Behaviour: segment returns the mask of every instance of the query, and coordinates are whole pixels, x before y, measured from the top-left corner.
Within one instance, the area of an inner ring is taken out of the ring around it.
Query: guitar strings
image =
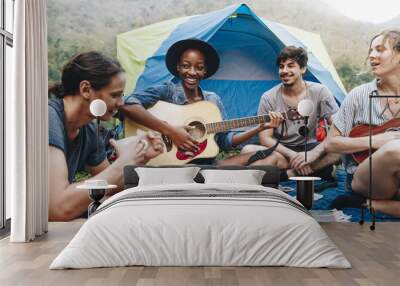
[[[226,120],[219,122],[213,122],[202,124],[204,123],[194,123],[188,126],[196,126],[194,127],[205,125],[213,124],[217,123],[222,124],[225,122],[232,122],[236,120],[243,121],[247,119],[262,117],[266,116],[264,115],[260,115],[262,116],[248,117],[234,119]],[[258,123],[253,123],[256,124],[260,124]],[[260,123],[262,123],[261,121]]]
[[[207,130],[207,126],[211,126],[213,124],[218,123],[223,124],[225,122],[232,122],[236,120],[242,121],[248,119],[254,118],[265,117],[269,115],[260,115],[262,116],[247,117],[235,119],[227,120],[219,122],[214,122],[206,123],[204,124],[200,122],[198,123],[193,123],[188,126],[196,127],[200,127],[204,126]],[[264,122],[254,122],[253,125],[255,125],[263,123]]]

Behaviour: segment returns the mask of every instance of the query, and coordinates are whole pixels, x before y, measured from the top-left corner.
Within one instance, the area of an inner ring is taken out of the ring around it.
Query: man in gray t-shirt
[[[309,118],[307,124],[309,131],[307,143],[312,144],[317,142],[316,137],[316,129],[320,118],[326,118],[330,123],[332,114],[337,113],[338,107],[333,96],[325,86],[317,83],[306,81],[304,81],[306,93],[303,99],[309,99],[314,103],[315,109]],[[270,90],[264,93],[260,100],[258,111],[258,115],[268,114],[269,111],[275,111],[283,113],[286,113],[290,110],[297,113],[297,105],[292,106],[288,104],[283,94],[284,84],[279,84]],[[298,132],[301,127],[304,126],[304,120],[287,120],[286,123],[287,130],[280,140],[281,144],[290,147],[296,147],[305,143],[305,137]],[[280,131],[279,129],[275,129],[273,133],[273,138],[278,138]]]
[[[324,149],[324,144],[318,144],[316,137],[316,129],[320,118],[326,119],[330,125],[332,121],[331,117],[338,110],[338,106],[331,92],[324,86],[320,84],[303,80],[303,76],[306,71],[307,59],[307,53],[304,49],[290,46],[283,49],[278,57],[277,62],[279,69],[279,73],[282,83],[264,93],[260,101],[258,112],[259,115],[266,114],[271,111],[286,113],[290,111],[297,114],[297,107],[300,101],[304,99],[310,99],[314,104],[314,110],[308,120],[308,149],[306,162],[304,153],[305,139],[300,128],[304,125],[304,120],[286,120],[287,128],[281,138],[280,143],[276,148],[275,151],[265,158],[254,162],[253,164],[262,164],[275,165],[282,169],[288,169],[288,175],[290,176],[298,174],[303,175],[308,175],[316,171],[331,165],[340,158],[338,155],[331,154],[326,156]],[[248,145],[243,148],[242,153],[252,154],[256,151],[266,149],[275,145],[276,141],[280,134],[280,128],[265,130],[259,133],[261,146],[257,145]]]

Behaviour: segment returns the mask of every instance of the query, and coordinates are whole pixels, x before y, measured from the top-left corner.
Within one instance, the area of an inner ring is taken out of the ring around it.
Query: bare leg
[[[225,159],[217,161],[217,165],[243,165],[243,166],[247,165],[247,163],[249,159],[254,153],[255,152],[259,150],[263,150],[267,149],[263,146],[250,144],[249,145],[245,145],[242,149],[240,154],[239,155],[235,155]]]
[[[264,146],[250,144],[243,147],[240,154],[231,157],[223,160],[218,161],[218,165],[246,165],[249,159],[256,151],[264,150],[268,149]],[[280,170],[285,170],[289,168],[288,160],[281,154],[275,151],[273,153],[264,159],[255,162],[250,165],[268,165],[277,166]],[[332,165],[337,162],[340,158],[340,154],[330,153],[312,163],[311,168],[314,172],[319,170],[327,166]],[[288,170],[288,176],[296,176],[297,174],[295,170]]]
[[[253,152],[260,151],[260,150],[264,150],[268,149],[264,146],[260,145],[259,145],[250,144],[246,145],[242,148],[241,153],[242,154]]]
[[[251,153],[247,153],[243,154],[235,155],[225,159],[217,161],[217,165],[239,165],[246,166],[249,159],[254,153],[252,151]]]
[[[281,154],[278,152],[274,151],[267,157],[261,160],[256,161],[250,165],[268,165],[277,166],[279,169],[284,170],[288,168],[289,167],[289,163],[287,159]]]
[[[376,211],[380,211],[392,215],[400,215],[400,201],[392,200],[399,195],[398,194],[399,184],[400,180],[399,176],[400,172],[400,140],[393,140],[383,146],[373,154],[372,159],[373,159],[372,170],[373,177],[372,192],[373,205]],[[369,160],[365,160],[358,167],[354,175],[352,186],[353,191],[368,197],[369,183]]]
[[[340,154],[333,153],[329,153],[322,157],[322,158],[318,159],[312,163],[311,163],[310,167],[314,172],[324,168],[330,165],[332,165],[336,163],[340,160]],[[244,146],[242,149],[241,154],[249,153],[250,152],[254,152],[267,149],[266,147],[258,145],[249,144],[249,145]],[[258,162],[257,165],[261,165]],[[287,168],[282,168],[284,169],[288,168],[286,167]]]
[[[373,182],[373,190],[372,199],[389,200],[394,198],[398,194],[400,166],[400,140],[394,140],[384,145],[372,155],[373,162],[372,166]],[[369,183],[369,160],[364,160],[358,167],[354,175],[354,178],[352,184],[352,188],[354,191],[366,196],[368,195]]]
[[[276,166],[281,169],[286,169],[288,166],[288,161],[281,154],[277,152],[273,152],[273,153],[264,159],[256,161],[250,165],[267,165]],[[219,165],[246,165],[249,159],[254,153],[255,152],[249,152],[251,153],[246,153],[233,156],[223,160],[219,160],[217,163]]]
[[[227,158],[223,160],[220,160],[216,163],[219,165],[247,165],[247,163],[249,159],[256,151],[268,149],[265,147],[260,145],[248,144],[250,145],[245,145],[242,149],[240,154],[239,155],[235,155],[231,157]]]
[[[372,200],[372,206],[374,209],[376,211],[391,215],[393,216],[400,217],[400,201],[392,200]]]
[[[218,161],[217,165],[246,165],[250,157],[257,151],[262,150],[266,150],[267,148],[263,146],[250,144],[243,147],[241,151],[241,154],[232,156],[232,157],[222,160]],[[280,169],[288,169],[288,162],[286,158],[278,152],[275,151],[267,157],[261,160],[258,160],[250,165],[265,165],[276,166]]]

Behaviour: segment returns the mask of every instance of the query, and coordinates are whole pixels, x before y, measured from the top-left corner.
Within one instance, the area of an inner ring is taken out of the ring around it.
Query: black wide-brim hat
[[[212,77],[218,69],[220,60],[217,51],[208,43],[204,41],[197,39],[187,39],[176,42],[168,49],[166,56],[166,65],[168,69],[174,76],[178,76],[177,65],[180,60],[181,56],[185,51],[189,49],[193,49],[201,51],[204,55],[207,72],[204,77],[205,78]]]

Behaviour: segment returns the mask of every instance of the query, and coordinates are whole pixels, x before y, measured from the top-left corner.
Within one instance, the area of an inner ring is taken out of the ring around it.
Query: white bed
[[[204,184],[192,183],[157,186],[140,186],[128,189],[112,197],[103,203],[95,214],[87,220],[73,239],[51,264],[50,269],[106,267],[135,265],[156,266],[278,266],[350,268],[350,264],[344,256],[309,213],[295,199],[276,189],[254,185],[222,184]]]

